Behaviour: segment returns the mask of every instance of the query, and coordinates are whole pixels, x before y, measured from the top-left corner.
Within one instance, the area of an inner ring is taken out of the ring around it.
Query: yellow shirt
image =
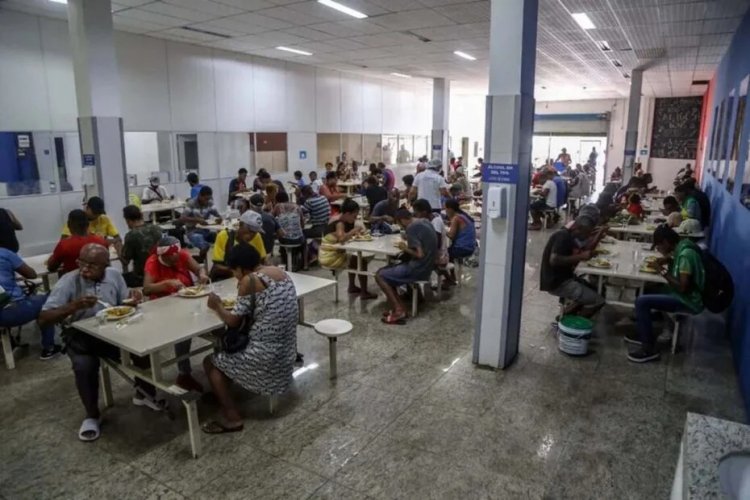
[[[227,229],[224,229],[218,233],[214,244],[213,253],[213,261],[221,263],[225,262],[227,250],[227,245],[229,238],[229,233]],[[258,251],[261,261],[265,259],[267,254],[260,234],[257,232],[250,242],[250,245]]]
[[[102,214],[96,218],[89,221],[89,225],[88,230],[89,234],[93,234],[105,238],[113,238],[119,236],[119,234],[115,226],[106,214]],[[71,234],[67,224],[63,227],[62,234],[64,236],[70,236]]]

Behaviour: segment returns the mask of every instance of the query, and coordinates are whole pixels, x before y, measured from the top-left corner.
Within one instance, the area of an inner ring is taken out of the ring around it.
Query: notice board
[[[653,129],[651,143],[651,158],[680,159],[695,159],[697,151],[703,96],[695,97],[659,98],[655,100]]]

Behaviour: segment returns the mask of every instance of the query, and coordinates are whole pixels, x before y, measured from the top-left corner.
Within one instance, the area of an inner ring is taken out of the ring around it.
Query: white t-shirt
[[[143,192],[142,201],[165,201],[169,199],[169,194],[164,186],[159,185],[155,189],[150,186],[146,187]],[[158,191],[159,195],[153,190]]]
[[[556,208],[557,204],[557,187],[554,181],[550,180],[547,180],[542,187],[543,190],[548,190],[548,193],[546,197],[546,203],[548,207],[552,208]]]
[[[319,194],[319,191],[322,185],[322,181],[320,179],[316,179],[316,180],[311,182],[311,187],[314,193]]]
[[[424,199],[428,201],[433,210],[442,208],[441,197],[441,189],[447,189],[447,184],[444,178],[439,175],[436,171],[429,169],[419,173],[415,176],[413,185],[417,190],[417,199]]]
[[[443,219],[440,215],[436,214],[430,221],[434,229],[439,235],[440,240],[439,244],[440,248],[439,254],[447,253],[448,241],[447,230],[444,223]]]

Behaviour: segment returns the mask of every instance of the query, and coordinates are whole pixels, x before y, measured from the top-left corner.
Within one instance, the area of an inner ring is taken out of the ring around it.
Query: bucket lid
[[[578,316],[565,316],[560,320],[560,324],[567,328],[576,330],[589,331],[593,329],[593,322],[589,319]]]

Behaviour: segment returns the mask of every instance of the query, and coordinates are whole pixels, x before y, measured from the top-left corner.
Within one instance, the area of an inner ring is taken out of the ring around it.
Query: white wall
[[[124,146],[128,167],[128,173],[137,175],[137,180],[139,184],[146,184],[152,172],[159,171],[159,153],[157,139],[157,134],[150,132],[128,132],[124,134]]]
[[[219,199],[225,198],[230,176],[226,170],[236,171],[237,165],[225,166],[208,132],[288,132],[288,170],[309,170],[317,166],[315,132],[383,134],[388,133],[430,135],[432,93],[430,88],[411,82],[391,82],[286,62],[118,32],[115,39],[120,74],[124,127],[126,131],[165,131],[200,132],[201,177],[203,182],[214,187]],[[0,131],[77,131],[74,80],[66,22],[0,9]],[[31,220],[33,200],[3,199],[2,204],[11,208],[23,219]],[[56,240],[56,234],[27,233],[22,238],[25,245],[40,248]],[[59,194],[54,201],[44,200],[58,216],[52,225],[60,226],[67,212]],[[170,187],[183,197],[188,188],[179,179]],[[299,158],[300,150],[308,152],[305,161]],[[80,186],[79,178],[72,178],[74,186]],[[120,209],[109,207],[111,213]]]

